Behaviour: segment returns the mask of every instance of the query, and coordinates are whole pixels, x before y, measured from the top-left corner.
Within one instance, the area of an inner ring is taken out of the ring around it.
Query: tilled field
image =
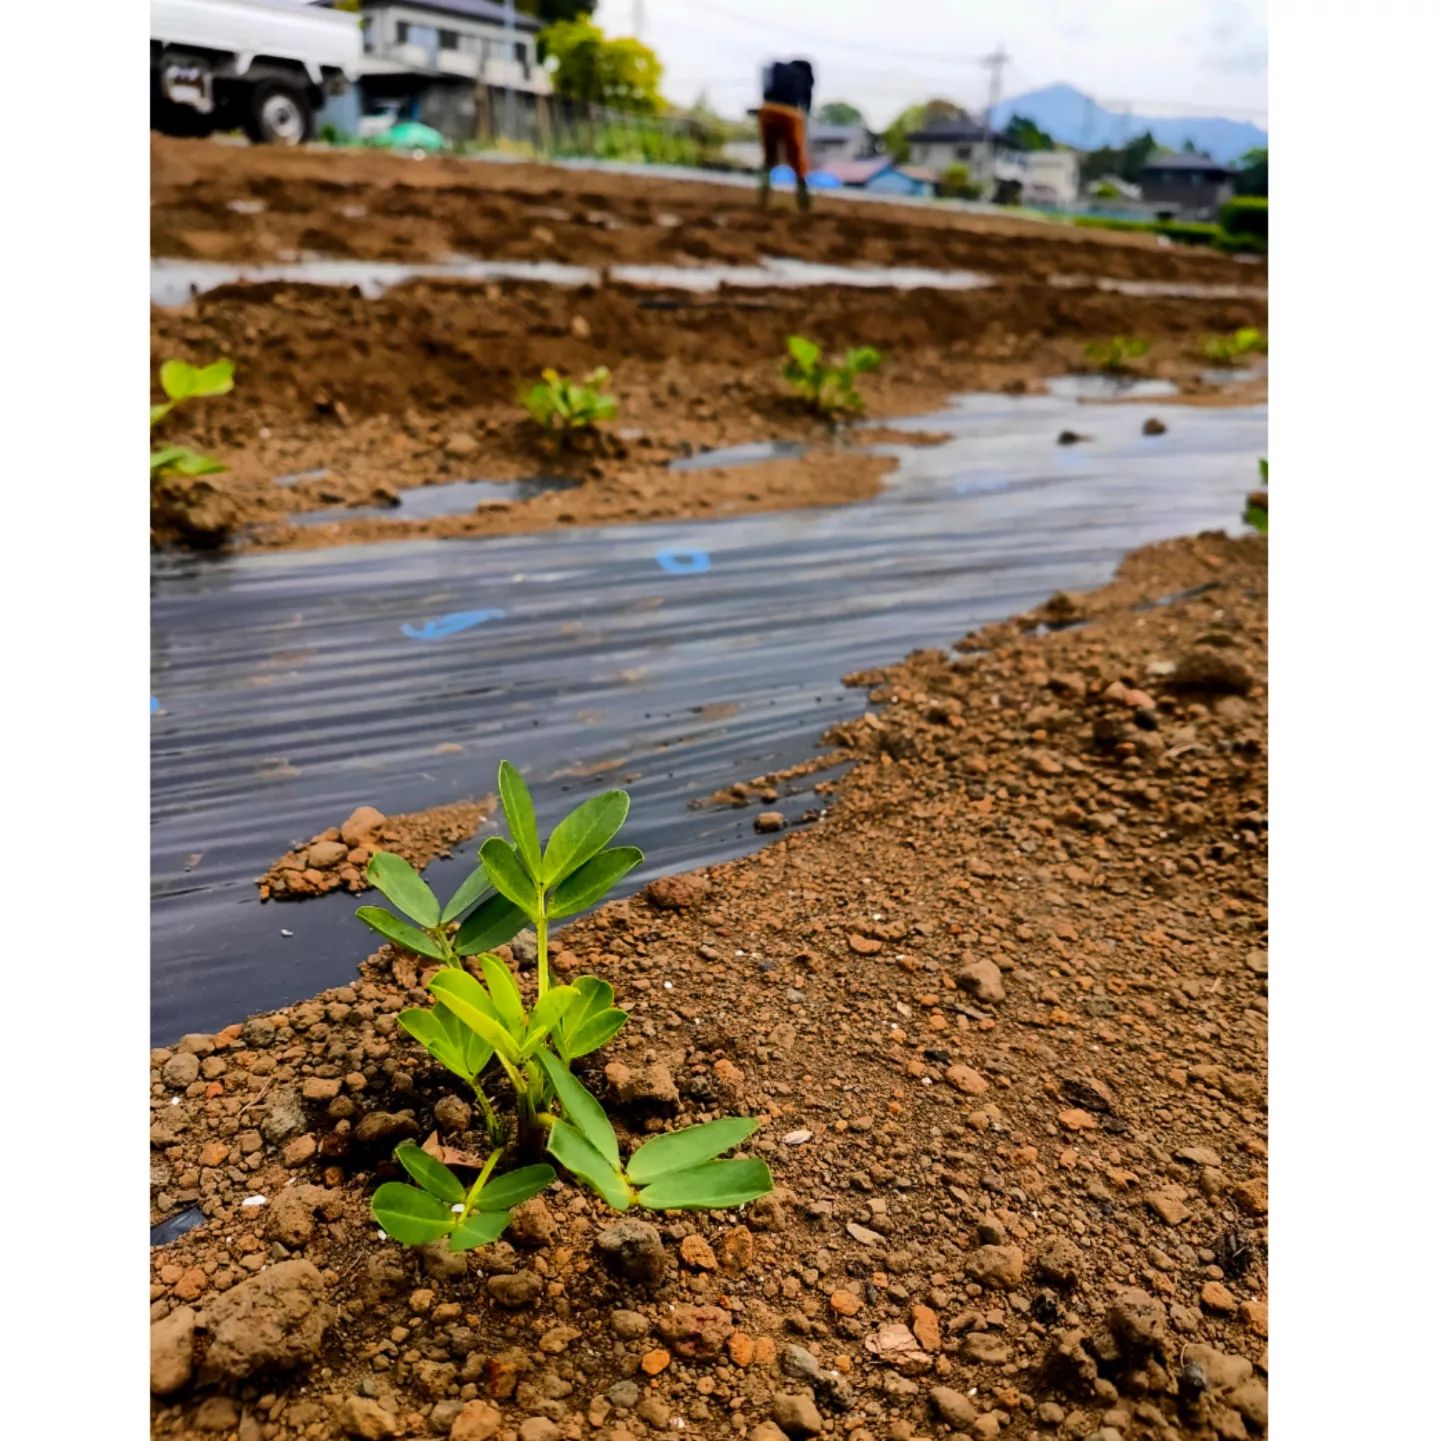
[[[1154,238],[1068,228],[1026,219],[819,197],[813,214],[802,219],[783,196],[765,213],[747,188],[534,165],[428,158],[419,161],[375,152],[282,151],[152,137],[152,251],[155,255],[251,261],[291,259],[304,252],[368,259],[444,260],[460,252],[486,259],[553,259],[582,264],[657,263],[752,263],[766,255],[852,265],[889,265],[974,270],[1042,281],[1055,273],[1197,283],[1258,283],[1264,269],[1209,252],[1157,244]]]
[[[1264,300],[1116,294],[1100,280],[1263,286],[1263,268],[1148,242],[1028,222],[874,205],[820,211],[803,227],[791,216],[757,217],[746,193],[717,186],[451,161],[417,163],[381,155],[272,154],[215,144],[157,141],[153,154],[155,254],[245,261],[313,253],[422,260],[463,252],[490,258],[750,263],[765,255],[983,271],[993,283],[978,290],[728,289],[705,295],[608,284],[568,289],[523,282],[410,281],[371,301],[350,290],[280,282],[221,286],[180,309],[152,311],[153,356],[236,362],[236,390],[173,415],[163,435],[225,461],[226,474],[162,486],[151,517],[157,543],[296,545],[724,514],[846,501],[873,493],[888,463],[856,453],[690,476],[668,472],[666,461],[699,448],[763,439],[831,440],[830,430],[800,410],[778,374],[787,336],[801,332],[834,349],[870,343],[885,352],[885,367],[864,385],[873,417],[920,413],[960,390],[1024,390],[1084,364],[1085,343],[1122,333],[1151,342],[1139,372],[1175,381],[1187,400],[1231,399],[1195,353],[1200,335],[1266,323]],[[363,520],[298,528],[287,517],[329,506],[386,504],[407,487],[459,479],[536,477],[568,476],[574,488],[437,520]],[[521,412],[516,393],[549,366],[576,377],[601,364],[613,370],[621,417],[605,436],[558,451]],[[1080,279],[1076,288],[1051,285],[1055,275]],[[282,487],[277,478],[325,472]],[[1256,399],[1254,384],[1232,398]]]
[[[397,1139],[437,1132],[462,1151],[481,1144],[443,1073],[395,1027],[395,1012],[425,997],[415,961],[380,950],[351,985],[152,1054],[153,1201],[156,1218],[199,1203],[207,1222],[152,1255],[155,1435],[287,1437],[642,1438],[647,1435],[920,1437],[1232,1438],[1266,1429],[1266,542],[1208,535],[1138,551],[1103,591],[1054,599],[1031,616],[862,677],[875,708],[826,738],[855,762],[843,781],[816,786],[831,805],[823,820],[742,861],[662,882],[567,928],[558,965],[609,978],[632,1020],[587,1073],[633,1136],[737,1110],[763,1121],[752,1148],[771,1162],[780,1190],[740,1214],[661,1217],[636,1232],[566,1181],[526,1206],[505,1240],[468,1257],[411,1253],[378,1238],[366,1202]]]

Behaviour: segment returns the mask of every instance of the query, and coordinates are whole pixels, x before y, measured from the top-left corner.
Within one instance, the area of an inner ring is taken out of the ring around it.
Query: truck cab
[[[358,75],[362,46],[359,16],[301,0],[151,0],[151,127],[173,134],[200,136],[227,129],[242,129],[253,142],[296,146],[312,136],[315,114],[328,94],[341,93]]]

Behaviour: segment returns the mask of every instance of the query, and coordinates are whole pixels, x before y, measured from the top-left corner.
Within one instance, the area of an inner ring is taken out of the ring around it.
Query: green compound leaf
[[[494,888],[533,919],[538,915],[539,899],[535,883],[523,867],[512,845],[500,837],[489,837],[480,849],[481,860]]]
[[[191,364],[179,359],[171,359],[163,363],[160,370],[161,387],[172,402],[186,399],[196,394],[196,387],[199,372]]]
[[[451,1011],[487,1044],[513,1064],[520,1060],[518,1043],[498,1017],[492,999],[473,977],[463,970],[448,968],[437,973],[430,981],[429,988],[441,1004]]]
[[[192,388],[190,394],[196,397],[207,397],[227,393],[233,389],[234,362],[227,360],[220,360],[193,372]]]
[[[544,885],[554,887],[601,850],[619,830],[628,815],[629,797],[624,791],[612,790],[586,800],[558,824],[547,844],[542,864]]]
[[[438,944],[422,931],[401,920],[382,908],[371,906],[357,908],[356,916],[365,924],[393,943],[416,954],[437,960],[444,960],[444,956]]]
[[[490,996],[499,1019],[505,1026],[518,1045],[524,1038],[527,1026],[527,1018],[521,994],[510,970],[498,956],[486,953],[478,958]]]
[[[520,1168],[490,1181],[481,1191],[475,1203],[475,1209],[484,1212],[507,1211],[545,1190],[557,1178],[554,1168],[547,1164],[541,1163]]]
[[[566,1122],[557,1120],[551,1125],[547,1148],[566,1170],[588,1184],[616,1211],[627,1211],[632,1203],[631,1191],[621,1175],[577,1130]]]
[[[407,1245],[423,1245],[451,1231],[455,1218],[450,1206],[416,1187],[401,1182],[388,1182],[381,1185],[371,1198],[371,1213],[388,1236]]]
[[[538,1052],[538,1058],[548,1077],[568,1120],[578,1133],[617,1173],[620,1169],[619,1148],[613,1128],[601,1104],[552,1052],[542,1048]]]
[[[568,1010],[582,998],[576,987],[561,985],[553,988],[538,1001],[531,1015],[521,1048],[522,1057],[529,1058]]]
[[[402,912],[423,927],[429,929],[439,925],[441,918],[440,906],[432,890],[402,856],[377,850],[371,857],[366,868],[366,878]]]
[[[453,1073],[467,1081],[477,1074],[477,1069],[469,1069],[469,1057],[464,1042],[456,1039],[444,1023],[443,1018],[451,1014],[438,1007],[433,1010],[410,1008],[397,1015],[397,1024],[422,1045],[431,1056]],[[465,1035],[473,1034],[466,1030]]]
[[[491,888],[488,875],[483,866],[477,864],[476,868],[462,881],[445,906],[441,916],[442,923],[447,924],[461,919],[480,901]]]
[[[529,918],[522,909],[502,895],[495,894],[482,902],[463,922],[454,939],[455,950],[462,956],[469,956],[489,951],[512,940],[529,922]]]
[[[767,1164],[756,1157],[732,1160],[711,1161],[692,1169],[668,1175],[642,1189],[636,1199],[640,1205],[652,1210],[691,1209],[722,1209],[741,1205],[773,1191],[773,1179]]]
[[[411,1176],[428,1194],[449,1205],[463,1204],[466,1194],[465,1188],[447,1167],[412,1141],[400,1143],[393,1155]]]
[[[807,371],[813,368],[821,356],[821,346],[799,335],[791,335],[787,341],[787,349],[796,362]]]
[[[571,872],[555,889],[547,906],[547,913],[550,918],[562,918],[576,913],[596,903],[622,878],[643,861],[643,853],[632,845],[605,849]]]
[[[573,1059],[590,1054],[606,1045],[623,1027],[628,1019],[628,1014],[617,1008],[611,1008],[591,1018],[566,1038],[565,1045],[569,1058]]]
[[[498,785],[507,821],[520,861],[533,880],[538,880],[540,876],[541,852],[532,798],[520,772],[507,761],[501,761],[499,769]]]
[[[728,1117],[650,1138],[634,1151],[627,1167],[627,1174],[634,1183],[644,1185],[675,1172],[692,1169],[740,1144],[758,1129],[759,1121],[749,1117]]]
[[[449,1249],[453,1252],[464,1252],[495,1241],[509,1224],[510,1217],[508,1211],[497,1211],[475,1212],[457,1225],[451,1235]]]

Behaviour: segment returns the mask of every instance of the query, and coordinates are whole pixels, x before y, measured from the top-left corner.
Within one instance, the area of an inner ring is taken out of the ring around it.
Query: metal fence
[[[723,167],[723,131],[691,118],[643,115],[556,97],[483,89],[474,147],[481,149],[502,149],[549,158],[584,157],[639,163]]]

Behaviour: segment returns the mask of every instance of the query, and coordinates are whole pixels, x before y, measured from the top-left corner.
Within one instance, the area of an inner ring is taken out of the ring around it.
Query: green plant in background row
[[[608,982],[590,975],[556,986],[549,970],[549,925],[594,905],[644,858],[634,846],[609,846],[628,815],[629,797],[618,789],[591,797],[560,821],[542,848],[530,793],[515,766],[501,762],[498,787],[511,838],[491,837],[479,849],[479,865],[442,909],[430,888],[402,858],[380,851],[371,857],[366,876],[409,920],[376,906],[361,907],[356,915],[393,944],[441,963],[427,984],[436,1006],[404,1010],[397,1023],[474,1092],[493,1143],[503,1149],[507,1128],[484,1090],[484,1076],[494,1060],[514,1091],[517,1147],[534,1152],[544,1141],[558,1160],[620,1210],[637,1203],[658,1209],[736,1206],[774,1188],[768,1169],[760,1160],[719,1162],[712,1159],[750,1135],[757,1123],[740,1117],[686,1129],[667,1147],[638,1147],[627,1171],[620,1168],[614,1134],[600,1104],[570,1073],[571,1063],[608,1043],[628,1020]],[[512,968],[488,949],[512,939],[528,921],[536,932],[535,1002],[529,1009]],[[416,1189],[392,1182],[385,1214],[405,1220],[419,1210],[432,1226],[446,1220],[426,1201],[398,1193]],[[398,1157],[434,1202],[454,1191],[426,1162],[416,1162],[433,1186],[402,1156]],[[479,1239],[488,1224],[476,1220],[473,1229]],[[473,956],[478,978],[462,962]],[[382,1219],[388,1233],[407,1240]],[[533,1166],[515,1175],[540,1174]]]
[[[189,400],[228,393],[233,387],[234,362],[222,359],[204,367],[196,367],[182,360],[172,359],[162,363],[160,374],[161,386],[168,400],[150,406],[150,425],[151,431],[179,405]],[[200,476],[226,470],[222,463],[182,446],[167,446],[151,452],[150,471],[152,479],[166,475]]]
[[[450,1251],[463,1252],[496,1240],[509,1223],[511,1209],[544,1190],[556,1177],[550,1164],[533,1165],[490,1179],[503,1151],[494,1149],[468,1190],[448,1167],[409,1140],[396,1148],[394,1156],[419,1185],[388,1181],[379,1187],[371,1198],[371,1213],[388,1236],[407,1245],[423,1245],[448,1235]]]
[[[1268,459],[1263,457],[1257,462],[1262,486],[1267,488],[1251,493],[1247,498],[1247,505],[1243,516],[1244,522],[1263,534],[1268,534]]]
[[[1256,328],[1241,328],[1229,335],[1214,335],[1203,337],[1198,346],[1200,357],[1214,364],[1229,366],[1246,356],[1255,353],[1264,354],[1268,348],[1268,342],[1265,332]]]
[[[876,371],[883,360],[880,352],[869,346],[847,349],[837,361],[827,362],[819,345],[804,337],[792,334],[787,341],[789,356],[782,365],[781,373],[813,412],[828,418],[864,411],[864,402],[855,385],[857,375]]]
[[[578,383],[562,377],[554,369],[543,370],[541,380],[521,395],[521,404],[544,429],[563,433],[593,429],[599,422],[613,419],[618,409],[616,398],[605,390],[610,380],[609,370],[599,366]]]
[[[1115,336],[1107,339],[1092,341],[1085,346],[1085,356],[1097,369],[1113,373],[1122,372],[1131,368],[1131,363],[1147,354],[1150,348],[1149,342],[1141,338],[1125,336]]]

